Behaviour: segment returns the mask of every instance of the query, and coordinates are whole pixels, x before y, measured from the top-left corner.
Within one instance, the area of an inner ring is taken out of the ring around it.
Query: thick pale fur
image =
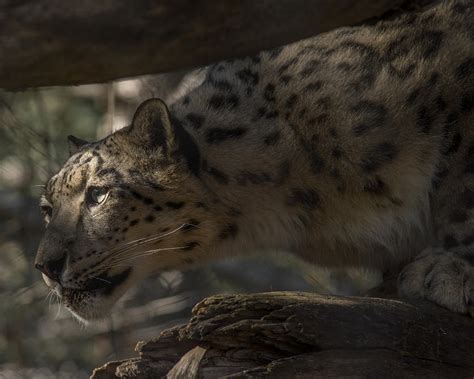
[[[52,208],[52,218],[36,260],[41,264],[67,255],[59,286],[75,293],[65,300],[76,314],[85,318],[100,317],[132,283],[153,271],[181,267],[231,255],[244,254],[263,249],[292,251],[307,261],[329,267],[367,267],[393,271],[424,253],[403,271],[399,285],[403,295],[429,299],[456,312],[472,312],[473,265],[472,210],[474,206],[474,111],[474,13],[472,1],[439,2],[422,12],[404,15],[374,25],[344,28],[252,57],[222,62],[206,68],[204,81],[167,108],[157,100],[150,100],[139,108],[130,126],[96,143],[84,145],[48,183],[45,199]],[[133,268],[130,275],[106,297],[95,291],[78,291],[95,276],[113,277],[127,268]],[[121,268],[114,264],[114,251],[127,242],[175,230],[164,239],[137,246],[122,257]],[[91,187],[108,188],[108,200],[100,205],[86,205],[87,191]],[[183,248],[151,252],[168,247]],[[149,255],[135,256],[146,249]]]

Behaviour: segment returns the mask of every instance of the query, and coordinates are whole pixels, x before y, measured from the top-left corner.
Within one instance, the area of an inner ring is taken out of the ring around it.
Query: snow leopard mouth
[[[75,289],[76,291],[83,292],[100,292],[101,294],[106,296],[112,293],[114,289],[125,282],[128,278],[132,271],[131,267],[118,274],[110,276],[106,273],[100,275],[95,277],[90,278],[85,282],[84,286],[79,289]]]
[[[66,287],[56,283],[52,286],[47,282],[48,286],[56,292],[59,297],[62,297],[67,295],[72,296],[76,294],[83,294],[88,293],[96,295],[108,296],[119,286],[125,282],[129,278],[132,271],[132,267],[130,267],[120,273],[115,275],[110,275],[106,272],[90,278],[85,281],[84,285],[79,288],[75,287]]]
[[[79,288],[73,288],[57,286],[55,290],[63,301],[67,309],[77,318],[83,322],[87,322],[91,320],[95,320],[102,319],[108,315],[118,298],[125,292],[126,288],[125,284],[132,274],[132,268],[128,268],[117,275],[110,275],[106,273],[100,275],[86,280],[83,286]]]

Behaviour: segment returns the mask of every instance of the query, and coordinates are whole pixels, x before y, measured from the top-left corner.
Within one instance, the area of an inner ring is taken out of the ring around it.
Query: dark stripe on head
[[[199,148],[192,137],[184,128],[179,120],[173,117],[172,119],[172,123],[174,131],[178,144],[178,151],[174,152],[177,157],[183,157],[187,163],[190,170],[194,175],[198,176],[200,169],[201,161]]]
[[[99,177],[107,176],[108,175],[113,176],[115,180],[119,182],[122,181],[123,177],[121,173],[119,172],[114,168],[105,168],[107,169],[102,169],[97,172],[96,175]]]
[[[206,136],[206,141],[209,143],[219,143],[229,139],[240,138],[247,133],[247,129],[242,127],[238,127],[236,128],[232,128],[228,129],[224,128],[212,128],[207,131]]]

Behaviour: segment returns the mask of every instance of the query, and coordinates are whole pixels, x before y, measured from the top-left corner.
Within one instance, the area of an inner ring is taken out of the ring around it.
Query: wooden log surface
[[[257,294],[216,296],[205,299],[194,307],[193,316],[187,324],[164,331],[157,339],[137,344],[138,358],[118,362],[114,362],[95,370],[92,378],[154,378],[158,377],[179,378],[268,378],[389,377],[471,378],[474,374],[474,321],[466,316],[457,315],[435,306],[426,304],[417,306],[395,300],[371,298],[351,298],[289,292],[274,292]]]
[[[125,77],[164,72],[204,65],[223,59],[253,54],[259,51],[282,45],[341,26],[350,25],[378,16],[404,2],[400,0],[230,0],[223,1],[205,0],[163,0],[159,1],[135,0],[98,1],[94,0],[71,1],[55,0],[0,0],[0,89],[20,89],[30,87],[80,84],[102,82]]]

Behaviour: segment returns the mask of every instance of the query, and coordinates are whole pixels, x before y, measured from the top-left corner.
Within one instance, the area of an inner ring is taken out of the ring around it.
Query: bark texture
[[[471,378],[474,374],[474,321],[466,316],[456,315],[437,307],[426,304],[416,306],[395,300],[371,298],[349,298],[290,292],[275,292],[245,295],[214,296],[203,300],[193,308],[193,316],[187,324],[164,331],[157,339],[137,344],[138,358],[110,363],[94,371],[93,378],[230,378],[311,378],[344,377],[367,378],[390,377]]]
[[[107,1],[85,0],[78,2],[58,0],[0,0],[0,89],[21,89],[30,87],[80,84],[102,82],[120,78],[171,71],[205,65],[219,60],[252,54],[320,33],[342,25],[350,25],[377,16],[400,5],[404,0],[235,0],[225,1],[203,0],[163,0],[159,1],[137,0],[111,0]]]

